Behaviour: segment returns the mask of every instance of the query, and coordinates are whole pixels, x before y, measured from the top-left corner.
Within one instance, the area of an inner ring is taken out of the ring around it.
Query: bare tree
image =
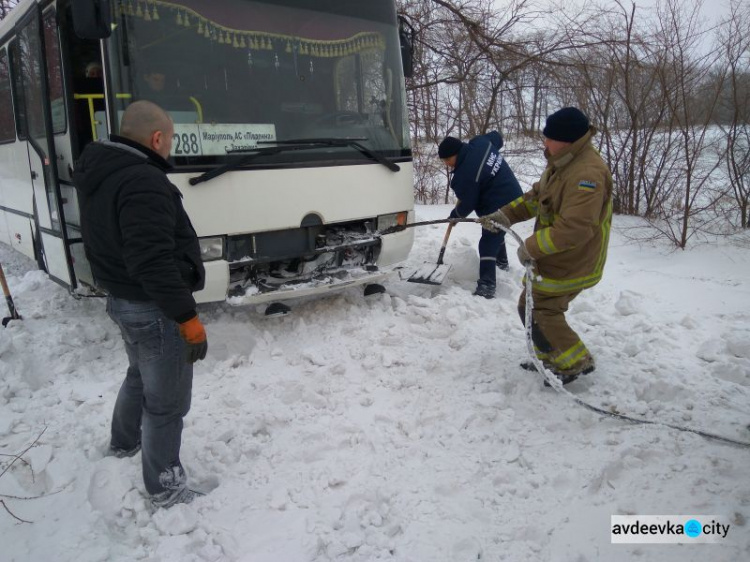
[[[723,58],[727,73],[727,86],[722,102],[728,122],[722,124],[725,141],[725,166],[731,194],[739,212],[739,222],[742,229],[750,228],[750,47],[750,6],[733,1],[730,18],[724,23],[722,36]]]
[[[574,92],[576,104],[584,109],[600,130],[600,147],[612,170],[615,188],[614,195],[614,212],[651,217],[666,199],[664,177],[674,173],[674,138],[663,134],[664,124],[668,120],[668,106],[662,101],[661,71],[666,55],[659,49],[654,47],[654,41],[646,28],[638,24],[636,5],[632,2],[628,5],[618,1],[614,10],[596,13],[585,26],[598,41],[584,50],[576,50],[567,58],[570,62],[565,72],[558,73],[566,91]],[[583,29],[572,22],[570,27],[583,34]]]
[[[502,6],[489,0],[401,0],[398,11],[412,23],[416,32],[417,50],[416,73],[407,82],[416,158],[416,193],[418,200],[425,202],[449,201],[447,174],[440,197],[433,180],[420,175],[436,171],[434,166],[424,160],[435,157],[434,146],[445,135],[449,134],[463,138],[469,138],[495,128],[505,132],[528,133],[536,129],[545,101],[538,95],[528,112],[525,97],[527,92],[541,93],[545,61],[552,53],[569,48],[569,39],[566,34],[540,33],[528,38],[517,29],[538,19],[543,14],[531,8],[528,0],[513,0]],[[531,75],[535,89],[530,89],[523,83]]]
[[[18,4],[18,0],[0,0],[0,20],[4,19],[11,10]]]
[[[667,0],[658,9],[656,48],[667,56],[660,66],[662,95],[669,112],[669,122],[665,134],[676,140],[673,163],[680,163],[674,168],[680,172],[670,179],[669,188],[673,190],[673,198],[660,209],[660,221],[654,223],[678,247],[684,249],[694,233],[710,221],[706,211],[712,209],[718,199],[710,190],[712,174],[720,164],[714,156],[716,139],[711,133],[713,114],[718,105],[723,85],[723,75],[711,75],[718,56],[715,52],[704,50],[705,30],[701,27],[699,17],[701,1],[686,6],[676,0]]]

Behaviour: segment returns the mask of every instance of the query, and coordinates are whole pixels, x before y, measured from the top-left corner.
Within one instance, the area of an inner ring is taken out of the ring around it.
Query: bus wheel
[[[376,294],[381,294],[386,292],[385,286],[378,284],[367,284],[364,289],[364,296],[368,296]]]
[[[283,303],[278,302],[274,302],[267,307],[265,311],[265,317],[285,316],[291,312],[291,308]]]

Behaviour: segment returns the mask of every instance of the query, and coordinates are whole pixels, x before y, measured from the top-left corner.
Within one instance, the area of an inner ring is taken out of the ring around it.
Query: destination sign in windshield
[[[174,130],[173,143],[171,156],[185,156],[224,155],[230,152],[252,150],[258,147],[258,141],[272,141],[276,140],[275,124],[190,124],[174,123]]]

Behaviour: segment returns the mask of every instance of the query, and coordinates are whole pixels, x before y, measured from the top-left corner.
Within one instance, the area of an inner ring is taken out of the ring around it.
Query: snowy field
[[[291,316],[265,319],[262,307],[201,306],[200,313],[208,332],[209,354],[196,368],[192,409],[186,420],[182,458],[195,486],[213,490],[193,503],[151,513],[144,497],[139,456],[122,460],[106,457],[111,409],[127,363],[119,333],[106,316],[102,299],[75,300],[27,261],[0,244],[0,255],[16,305],[24,318],[0,332],[0,500],[21,522],[0,506],[0,561],[79,562],[150,560],[166,562],[221,561],[263,562],[346,561],[453,562],[750,561],[750,451],[659,426],[631,425],[586,411],[518,367],[527,352],[516,308],[522,271],[510,242],[511,273],[499,275],[498,297],[492,302],[471,296],[478,270],[478,225],[461,224],[455,229],[444,260],[454,266],[443,286],[435,289],[392,278],[386,294],[366,297],[356,288],[325,298],[293,302]],[[750,241],[735,236],[677,253],[659,244],[637,245],[626,238],[637,219],[616,217],[605,280],[573,302],[569,318],[598,360],[598,371],[565,387],[598,407],[696,428],[750,443]],[[733,527],[720,545],[610,545],[610,516],[614,514],[707,514],[727,516]],[[418,229],[412,264],[436,260],[444,229],[442,225]],[[444,218],[450,207],[417,207],[417,219]],[[36,441],[8,471],[9,461]],[[518,229],[524,236],[532,229],[530,221]]]

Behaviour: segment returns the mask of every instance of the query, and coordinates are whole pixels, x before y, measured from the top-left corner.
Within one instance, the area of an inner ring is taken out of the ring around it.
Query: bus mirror
[[[72,12],[73,26],[77,36],[83,39],[103,39],[111,36],[112,26],[112,20],[111,9],[109,0],[73,0],[72,5]]]
[[[402,63],[404,76],[408,78],[413,75],[414,59],[414,37],[415,33],[413,27],[406,20],[403,16],[399,16],[399,37]]]

